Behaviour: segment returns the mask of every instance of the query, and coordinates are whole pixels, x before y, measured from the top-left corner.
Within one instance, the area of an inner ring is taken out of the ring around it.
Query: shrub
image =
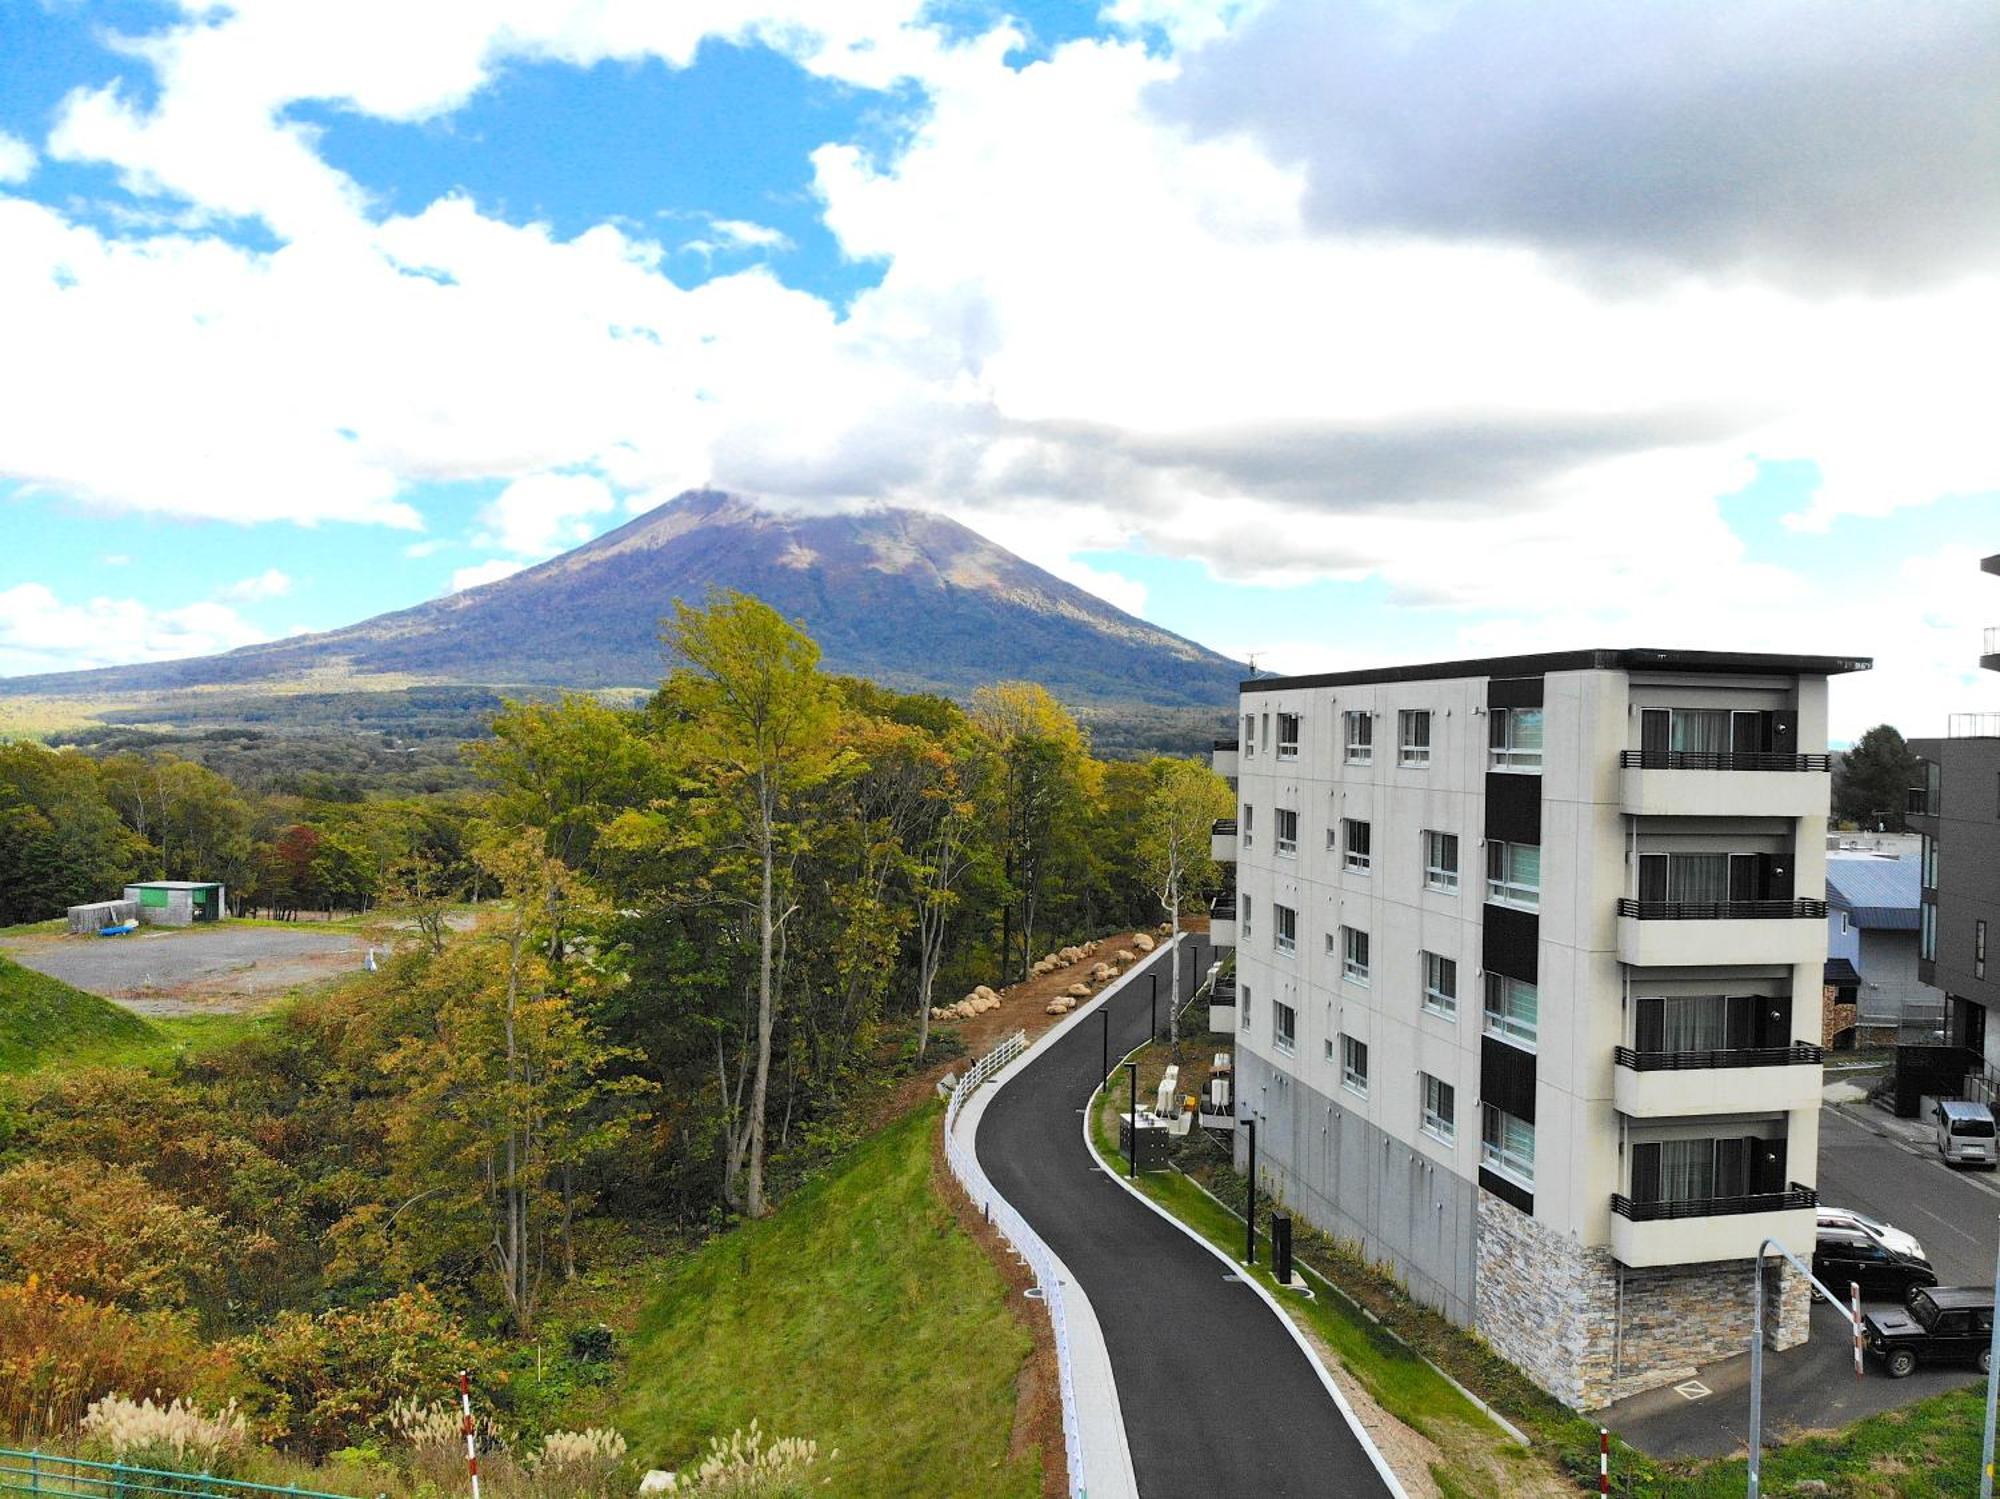
[[[419,1287],[358,1309],[329,1311],[315,1316],[284,1312],[257,1332],[230,1345],[243,1379],[241,1394],[246,1410],[262,1436],[319,1454],[394,1431],[393,1418],[400,1407],[440,1391],[461,1368],[490,1367],[494,1352],[458,1326],[429,1290]]]
[[[222,1224],[203,1209],[186,1207],[155,1189],[135,1169],[83,1160],[47,1161],[38,1158],[0,1172],[0,1268],[23,1277],[32,1273],[59,1289],[98,1300],[139,1308],[185,1306],[201,1287],[219,1280],[223,1246]]]
[[[136,1314],[53,1289],[31,1277],[24,1283],[0,1285],[0,1430],[22,1440],[37,1440],[72,1429],[92,1402],[115,1391],[154,1391],[169,1399],[195,1390],[212,1367],[183,1315],[173,1313]]]
[[[88,1445],[108,1452],[114,1461],[139,1467],[226,1476],[234,1472],[246,1444],[246,1427],[233,1402],[217,1414],[178,1398],[163,1406],[148,1398],[137,1402],[115,1394],[95,1401],[79,1425],[79,1433]]]
[[[713,1438],[709,1450],[691,1474],[685,1475],[675,1491],[711,1499],[801,1499],[812,1491],[812,1470],[818,1462],[817,1443],[801,1438],[783,1438],[767,1442],[755,1420],[747,1432],[739,1429],[726,1438]]]

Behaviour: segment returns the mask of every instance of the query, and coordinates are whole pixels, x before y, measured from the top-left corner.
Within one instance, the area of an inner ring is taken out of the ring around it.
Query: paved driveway
[[[40,935],[0,940],[0,949],[16,962],[149,1015],[253,1009],[297,986],[358,969],[368,944],[352,933],[305,926],[270,927],[226,922],[183,929],[152,928],[115,938]]]
[[[1091,1303],[1109,1348],[1141,1499],[1191,1499],[1191,1495],[1378,1499],[1388,1491],[1308,1359],[1273,1312],[1204,1248],[1099,1172],[1083,1141],[1083,1108],[1100,1079],[1102,1030],[1093,1016],[1054,1043],[989,1103],[975,1140],[979,1161],[996,1190],[1012,1202],[1064,1263]],[[1112,1058],[1143,1041],[1150,1023],[1147,985],[1133,982],[1110,1000]]]
[[[1918,1235],[1943,1284],[1990,1284],[1993,1275],[1995,1236],[2000,1226],[2000,1187],[1990,1175],[1958,1173],[1899,1137],[1886,1117],[1866,1106],[1822,1109],[1818,1190],[1824,1203],[1859,1209]],[[1924,1367],[1906,1380],[1892,1380],[1871,1360],[1861,1381],[1854,1378],[1850,1324],[1836,1310],[1824,1306],[1813,1309],[1811,1338],[1804,1347],[1766,1356],[1765,1429],[1774,1441],[1793,1431],[1835,1428],[1980,1379],[1973,1366]],[[1700,1370],[1699,1381],[1713,1393],[1691,1401],[1669,1390],[1652,1391],[1611,1406],[1601,1419],[1627,1441],[1656,1456],[1720,1456],[1741,1450],[1747,1443],[1749,1359],[1746,1354]]]

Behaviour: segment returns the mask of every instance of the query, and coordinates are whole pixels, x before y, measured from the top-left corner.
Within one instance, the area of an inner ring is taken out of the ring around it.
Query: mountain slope
[[[827,669],[870,677],[891,687],[961,694],[996,678],[1034,678],[1070,700],[1212,707],[1232,702],[1241,668],[1215,652],[1138,619],[1059,579],[939,514],[893,509],[829,516],[786,516],[732,495],[696,490],[581,547],[500,581],[337,630],[247,647],[218,656],[6,680],[0,693],[124,693],[219,685],[278,686],[314,675],[496,685],[647,686],[663,673],[658,624],[677,597],[698,603],[712,587],[739,588],[803,623],[823,647]]]

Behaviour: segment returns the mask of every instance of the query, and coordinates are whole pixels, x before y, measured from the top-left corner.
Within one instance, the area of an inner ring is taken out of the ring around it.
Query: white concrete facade
[[[1747,1261],[1767,1232],[1807,1255],[1813,1242],[1824,921],[1824,884],[1826,675],[1866,664],[1834,659],[1649,652],[1584,652],[1246,683],[1239,704],[1236,923],[1216,940],[1235,940],[1243,1106],[1279,1141],[1298,1139],[1300,1099],[1319,1112],[1295,1153],[1323,1176],[1351,1168],[1357,1129],[1389,1155],[1447,1175],[1482,1201],[1478,1215],[1460,1212],[1441,1183],[1434,1196],[1440,1225],[1523,1211],[1594,1264],[1645,1268]],[[1538,834],[1539,894],[1489,901],[1488,849],[1524,820]],[[1514,994],[1532,972],[1533,1034],[1518,1015],[1490,1035],[1483,1010],[1489,960]],[[1540,712],[1541,760],[1491,746],[1496,712]],[[1727,732],[1761,747],[1737,753],[1653,753],[1662,735],[1683,733],[1665,714],[1684,713],[1687,739]],[[1531,1119],[1496,1119],[1495,1150],[1482,1151],[1483,1106],[1493,1096],[1520,1103]],[[1456,839],[1456,882],[1441,877],[1433,833]],[[1335,1181],[1296,1182],[1303,1200],[1346,1202]],[[1475,1257],[1474,1227],[1423,1251]],[[1437,1084],[1452,1089],[1453,1128],[1439,1128]],[[1455,1005],[1438,994],[1441,961],[1455,968]],[[1451,1281],[1435,1263],[1410,1264],[1413,1279]],[[1395,1262],[1397,1236],[1423,1241],[1395,1224],[1379,1257]],[[1621,1390],[1645,1376],[1608,1359]],[[1346,1143],[1347,1154],[1316,1147],[1310,1132]]]

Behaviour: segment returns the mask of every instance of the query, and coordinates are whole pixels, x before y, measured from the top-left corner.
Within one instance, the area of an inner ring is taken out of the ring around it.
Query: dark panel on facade
[[[1532,1193],[1485,1167],[1479,1169],[1479,1182],[1481,1187],[1523,1212],[1532,1215],[1534,1200]]]
[[[1481,1100],[1529,1123],[1535,1122],[1536,1058],[1534,1054],[1487,1035],[1482,1038]]]
[[[1530,983],[1538,983],[1538,917],[1534,914],[1488,903],[1482,907],[1482,968]]]
[[[1539,707],[1543,705],[1545,681],[1541,675],[1508,678],[1496,678],[1488,682],[1487,707]]]
[[[1489,771],[1485,777],[1485,838],[1509,842],[1540,845],[1542,776],[1501,771]]]
[[[1371,683],[1478,677],[1520,677],[1555,671],[1607,670],[1688,672],[1771,675],[1830,675],[1871,669],[1871,658],[1800,656],[1760,653],[1635,649],[1613,650],[1600,649],[1386,666],[1346,672],[1247,679],[1240,684],[1241,692],[1250,693]]]

